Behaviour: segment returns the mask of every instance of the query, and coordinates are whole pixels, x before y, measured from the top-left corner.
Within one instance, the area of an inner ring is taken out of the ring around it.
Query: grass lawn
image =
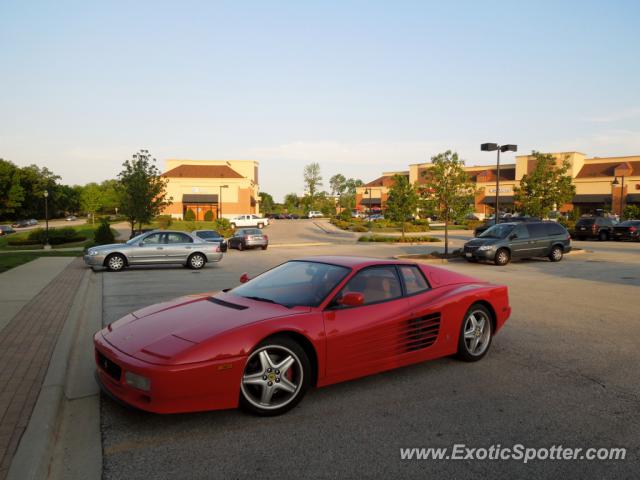
[[[0,237],[0,251],[23,250],[33,250],[35,251],[42,250],[42,245],[26,245],[12,246],[8,244],[9,240],[25,240],[33,229],[12,234]],[[52,246],[55,248],[85,247],[93,244],[94,233],[97,227],[90,224],[83,224],[85,225],[69,226],[64,228],[73,228],[77,233],[79,235],[86,237],[86,240],[81,242],[66,243]]]
[[[26,263],[40,257],[45,256],[52,257],[59,256],[68,257],[79,256],[82,252],[52,252],[40,250],[41,251],[29,252],[0,253],[0,273],[4,272],[10,269]]]

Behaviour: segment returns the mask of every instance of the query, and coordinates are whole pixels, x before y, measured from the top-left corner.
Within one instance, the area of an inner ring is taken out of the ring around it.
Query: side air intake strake
[[[402,332],[401,347],[404,346],[404,351],[409,352],[426,348],[434,344],[438,336],[441,319],[440,312],[412,319],[407,322],[406,329]]]
[[[225,307],[230,308],[237,310],[243,310],[249,308],[248,306],[247,306],[236,304],[222,300],[212,297],[208,297],[208,301]]]

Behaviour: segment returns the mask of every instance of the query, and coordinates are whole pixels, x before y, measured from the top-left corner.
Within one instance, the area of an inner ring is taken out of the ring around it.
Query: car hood
[[[473,247],[477,247],[485,245],[493,245],[498,243],[502,241],[504,239],[488,238],[475,238],[465,243],[465,246]]]
[[[288,308],[280,305],[257,301],[221,292],[217,292],[183,297],[140,309],[114,322],[102,330],[102,335],[107,342],[120,351],[135,358],[156,364],[180,364],[180,356],[200,343],[233,329],[273,318],[309,312],[310,307],[298,307]]]
[[[116,249],[128,248],[129,246],[125,243],[116,243],[112,244],[109,244],[90,247],[89,246],[88,250],[105,251]]]

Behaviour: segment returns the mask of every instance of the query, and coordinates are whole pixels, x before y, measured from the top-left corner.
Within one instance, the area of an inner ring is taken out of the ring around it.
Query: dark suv
[[[606,217],[594,216],[596,217],[581,217],[576,223],[574,233],[574,238],[578,240],[583,240],[591,238],[596,238],[601,241],[605,241],[613,238],[614,224],[612,220]]]
[[[472,262],[482,260],[492,261],[497,265],[506,265],[513,258],[548,257],[553,263],[562,260],[564,254],[571,250],[569,233],[561,224],[554,222],[532,222],[520,223],[510,222],[495,225],[487,230],[478,237],[465,243],[464,248],[464,255],[467,260]]]

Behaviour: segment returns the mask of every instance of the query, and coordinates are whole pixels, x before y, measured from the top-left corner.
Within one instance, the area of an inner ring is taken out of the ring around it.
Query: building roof
[[[164,173],[163,176],[173,178],[245,178],[227,165],[198,165],[182,164]]]
[[[618,167],[628,165],[632,171],[629,176],[640,176],[640,161],[629,161],[627,162],[615,162],[589,163],[584,165],[576,177],[577,178],[611,177],[615,176],[614,170]]]

